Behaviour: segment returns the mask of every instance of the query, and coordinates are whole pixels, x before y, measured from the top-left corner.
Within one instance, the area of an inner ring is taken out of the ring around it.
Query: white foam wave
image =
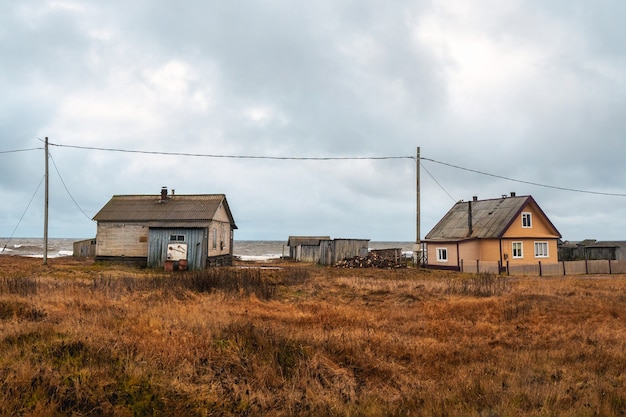
[[[279,254],[267,254],[265,255],[234,255],[238,258],[243,261],[267,261],[273,259],[278,259],[282,256]]]

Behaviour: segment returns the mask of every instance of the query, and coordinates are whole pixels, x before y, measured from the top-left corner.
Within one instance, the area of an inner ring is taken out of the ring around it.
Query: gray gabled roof
[[[206,194],[204,195],[181,195],[169,196],[163,200],[160,195],[115,195],[109,201],[94,217],[93,219],[99,222],[137,222],[148,223],[156,227],[188,227],[192,225],[202,227],[212,220],[221,205],[224,207],[232,227],[237,229],[225,196],[221,194]]]
[[[596,241],[596,242],[589,244],[585,245],[586,248],[611,248],[626,247],[626,241]]]
[[[554,230],[555,234],[560,237],[559,233],[531,196],[516,196],[497,199],[480,200],[468,202],[461,201],[456,203],[426,236],[424,240],[437,241],[452,241],[481,238],[499,238],[503,235],[525,207],[532,205],[544,218],[547,224]],[[471,203],[471,220],[472,230],[470,235],[469,220],[469,211]]]
[[[287,246],[291,247],[295,247],[301,245],[319,245],[319,242],[322,241],[330,240],[330,236],[289,236],[288,239]]]

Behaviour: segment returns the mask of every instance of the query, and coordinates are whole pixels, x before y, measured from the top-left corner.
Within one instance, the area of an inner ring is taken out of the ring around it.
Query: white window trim
[[[549,245],[547,241],[536,241],[535,240],[534,245],[535,258],[548,258],[549,256]],[[545,245],[545,255],[538,255],[537,246],[539,244]]]
[[[521,241],[513,241],[511,247],[512,258],[515,259],[523,259],[524,255],[523,242]],[[515,254],[515,250],[514,248],[515,244],[519,244],[520,246],[520,255],[516,256]]]
[[[522,212],[522,228],[532,228],[532,213],[530,212]],[[525,225],[524,219],[527,215],[528,219],[528,225]]]
[[[437,249],[436,247],[437,258],[437,262],[448,262],[448,248],[442,247],[438,247]],[[444,260],[441,256],[442,253],[445,253],[445,258]]]

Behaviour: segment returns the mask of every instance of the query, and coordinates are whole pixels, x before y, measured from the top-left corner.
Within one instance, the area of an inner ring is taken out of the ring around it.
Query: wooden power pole
[[[49,194],[49,172],[48,161],[49,157],[48,142],[48,137],[45,137],[45,187],[44,210],[44,231],[43,254],[43,264],[47,266],[48,244],[48,216]]]
[[[416,238],[414,248],[414,255],[416,259],[416,263],[418,266],[421,265],[422,257],[421,249],[420,230],[420,147],[417,147],[416,162]]]

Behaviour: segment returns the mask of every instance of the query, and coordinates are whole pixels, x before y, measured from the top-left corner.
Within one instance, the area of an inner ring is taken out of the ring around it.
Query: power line
[[[78,149],[128,153],[174,156],[199,157],[233,159],[253,159],[276,160],[312,160],[316,161],[335,160],[380,160],[403,159],[410,159],[414,160],[415,156],[386,156],[374,157],[370,156],[358,157],[295,157],[291,156],[287,157],[271,156],[239,155],[211,154],[192,153],[172,152],[157,151],[133,150],[114,148],[91,147],[87,146],[69,145],[49,143],[49,145],[53,146]]]
[[[4,246],[0,252],[1,253],[3,253],[17,230],[34,199],[45,178],[45,176],[43,176],[39,183],[28,204],[17,223],[10,236]]]
[[[451,196],[451,195],[439,182],[430,172],[423,164],[421,166],[439,187],[448,195],[453,202],[457,202],[458,200]],[[419,158],[422,159],[426,159],[424,158]]]
[[[53,146],[78,149],[141,154],[175,156],[216,158],[233,159],[281,160],[301,160],[322,161],[345,160],[389,160],[406,159],[415,160],[416,156],[375,156],[353,157],[305,157],[283,156],[233,155],[172,152],[137,150],[132,150],[117,148],[108,148],[48,143]],[[460,166],[420,156],[420,160],[428,161],[457,169],[482,175],[514,182],[546,188],[554,189],[571,192],[609,196],[626,197],[626,194],[605,192],[577,189],[540,183],[517,179],[501,175],[486,172]],[[435,181],[443,188],[436,180]]]
[[[509,181],[531,185],[540,187],[560,190],[565,191],[598,195],[609,196],[626,197],[626,194],[593,191],[577,189],[565,187],[544,184],[528,181],[516,179],[500,175],[485,172],[456,165],[422,157],[421,159],[457,169],[492,177]]]
[[[69,190],[61,175],[51,154],[50,152],[49,154],[50,160],[51,160],[56,171],[63,186],[71,199],[77,208],[91,221],[93,221],[85,212],[80,206],[75,199]]]
[[[0,151],[0,154],[6,154],[11,153],[24,152],[36,150],[41,150],[44,148],[39,147],[38,148],[34,148],[18,149],[12,150]]]

